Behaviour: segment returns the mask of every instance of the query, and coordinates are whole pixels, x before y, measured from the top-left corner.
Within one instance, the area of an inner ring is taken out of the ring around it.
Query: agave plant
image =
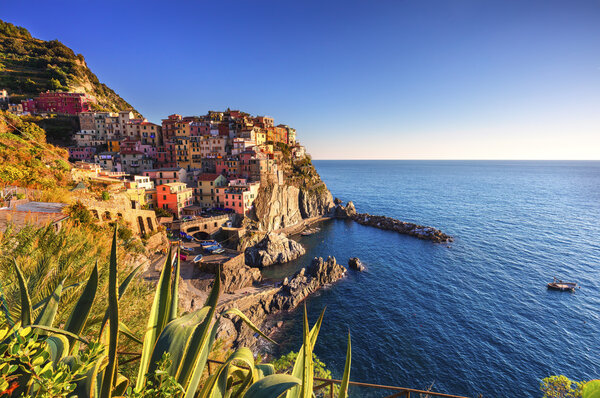
[[[323,312],[310,332],[305,308],[304,319],[304,343],[291,375],[274,374],[274,368],[267,364],[255,364],[252,352],[246,348],[238,349],[200,386],[221,319],[225,317],[237,316],[258,334],[271,341],[240,310],[232,309],[216,314],[221,281],[218,273],[205,305],[199,310],[179,316],[178,297],[180,271],[179,250],[174,254],[170,250],[159,279],[145,333],[142,340],[133,335],[127,326],[119,321],[119,301],[140,267],[134,269],[120,285],[118,284],[117,253],[117,237],[115,229],[109,262],[108,306],[101,324],[97,342],[91,342],[81,336],[87,321],[98,290],[98,265],[94,267],[62,330],[53,326],[63,289],[61,282],[49,297],[32,306],[26,281],[17,264],[14,264],[21,295],[20,320],[13,321],[9,311],[5,311],[10,328],[0,332],[0,391],[12,396],[30,395],[44,397],[51,396],[41,381],[45,378],[57,378],[54,383],[49,383],[55,390],[64,387],[60,396],[77,396],[82,398],[122,396],[128,390],[129,380],[119,373],[117,349],[121,335],[138,342],[142,345],[138,375],[131,395],[144,396],[155,375],[159,374],[167,378],[185,398],[247,397],[276,398],[287,392],[286,398],[303,398],[312,396],[313,384],[313,370],[312,353],[323,318]],[[350,339],[349,342],[343,381],[339,397],[346,398],[350,365]],[[25,362],[15,365],[12,355],[23,352],[37,353],[35,359],[19,354]],[[33,314],[38,310],[38,314],[33,322]],[[29,366],[35,362],[36,369]]]

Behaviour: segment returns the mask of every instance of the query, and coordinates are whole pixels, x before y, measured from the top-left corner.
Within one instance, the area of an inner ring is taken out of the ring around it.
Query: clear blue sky
[[[600,1],[460,1],[282,1],[134,1],[102,2],[45,0],[2,2],[0,18],[28,28],[34,36],[48,40],[57,38],[78,53],[82,53],[97,76],[137,108],[150,120],[156,122],[170,113],[194,115],[229,107],[271,116],[298,129],[299,137],[315,158],[468,159],[600,159]]]

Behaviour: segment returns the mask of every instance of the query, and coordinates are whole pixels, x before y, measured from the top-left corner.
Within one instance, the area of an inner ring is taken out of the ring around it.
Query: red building
[[[31,100],[22,101],[24,111],[32,114],[39,113],[52,113],[72,115],[76,115],[81,112],[87,112],[91,110],[91,103],[96,103],[94,98],[83,93],[59,92],[50,92],[48,91]]]

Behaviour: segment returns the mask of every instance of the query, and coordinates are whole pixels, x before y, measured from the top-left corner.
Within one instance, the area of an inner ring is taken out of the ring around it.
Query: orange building
[[[170,212],[178,218],[182,215],[182,209],[193,204],[193,189],[187,187],[186,183],[177,182],[158,185],[156,195],[158,207],[162,208]]]

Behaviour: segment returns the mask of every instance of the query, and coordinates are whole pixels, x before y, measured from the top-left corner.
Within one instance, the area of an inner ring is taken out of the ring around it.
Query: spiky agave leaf
[[[19,267],[15,259],[13,262],[17,276],[20,291],[21,303],[21,326],[23,327],[27,326],[31,324],[32,306],[27,284]]]
[[[220,366],[215,374],[204,385],[197,398],[222,398],[227,394],[228,384],[231,374],[235,369],[231,366],[238,361],[248,367],[247,375],[241,388],[244,388],[243,384],[249,384],[248,378],[252,381],[254,370],[254,358],[252,353],[248,348],[242,347],[229,356],[229,358]]]
[[[302,381],[293,376],[285,374],[273,374],[275,375],[270,375],[252,384],[244,395],[244,398],[276,398],[280,396],[291,388],[298,386]]]
[[[180,247],[177,247],[176,260],[172,286],[171,299],[171,304],[169,316],[169,322],[177,318],[178,314],[178,307],[179,303],[178,296],[179,289],[180,267]]]
[[[85,287],[80,297],[74,307],[64,327],[66,330],[75,334],[80,334],[84,327],[91,310],[96,295],[98,284],[98,263],[97,261],[89,277]]]
[[[116,251],[117,249],[117,227],[115,226],[109,264],[109,290],[108,294],[109,314],[109,334],[108,357],[108,362],[107,366],[104,370],[102,381],[100,398],[111,398],[112,394],[113,384],[117,369],[117,354],[119,326],[118,291],[117,293],[118,280],[117,257]]]
[[[159,279],[148,321],[146,329],[136,384],[136,391],[140,391],[146,384],[146,375],[155,344],[162,331],[166,327],[171,308],[171,276],[172,272],[171,251],[170,247],[167,258]]]
[[[302,380],[303,379],[305,362],[305,348],[306,344],[303,344],[298,353],[298,355],[291,374],[295,377]],[[316,342],[324,316],[326,308],[324,308],[321,313],[317,321],[313,327],[310,331],[309,336],[310,348],[315,346]],[[301,386],[293,388],[286,393],[286,398],[296,398],[301,397]],[[311,349],[311,355],[310,357],[312,362],[312,348]]]
[[[53,323],[57,313],[60,300],[62,294],[64,279],[58,285],[53,292],[43,308],[36,319],[34,324],[38,325],[47,326],[51,327]]]
[[[177,381],[186,389],[185,398],[190,398],[194,397],[196,391],[209,353],[219,324],[218,320],[211,326],[216,309],[220,292],[220,285],[221,283],[220,272],[217,272],[211,292],[208,297],[205,306],[209,308],[207,316],[205,320],[191,335],[182,363],[177,372]]]
[[[348,340],[346,358],[345,366],[341,385],[340,389],[339,398],[347,398],[348,394],[349,377],[350,373],[351,363],[351,337],[349,332],[348,334]]]

